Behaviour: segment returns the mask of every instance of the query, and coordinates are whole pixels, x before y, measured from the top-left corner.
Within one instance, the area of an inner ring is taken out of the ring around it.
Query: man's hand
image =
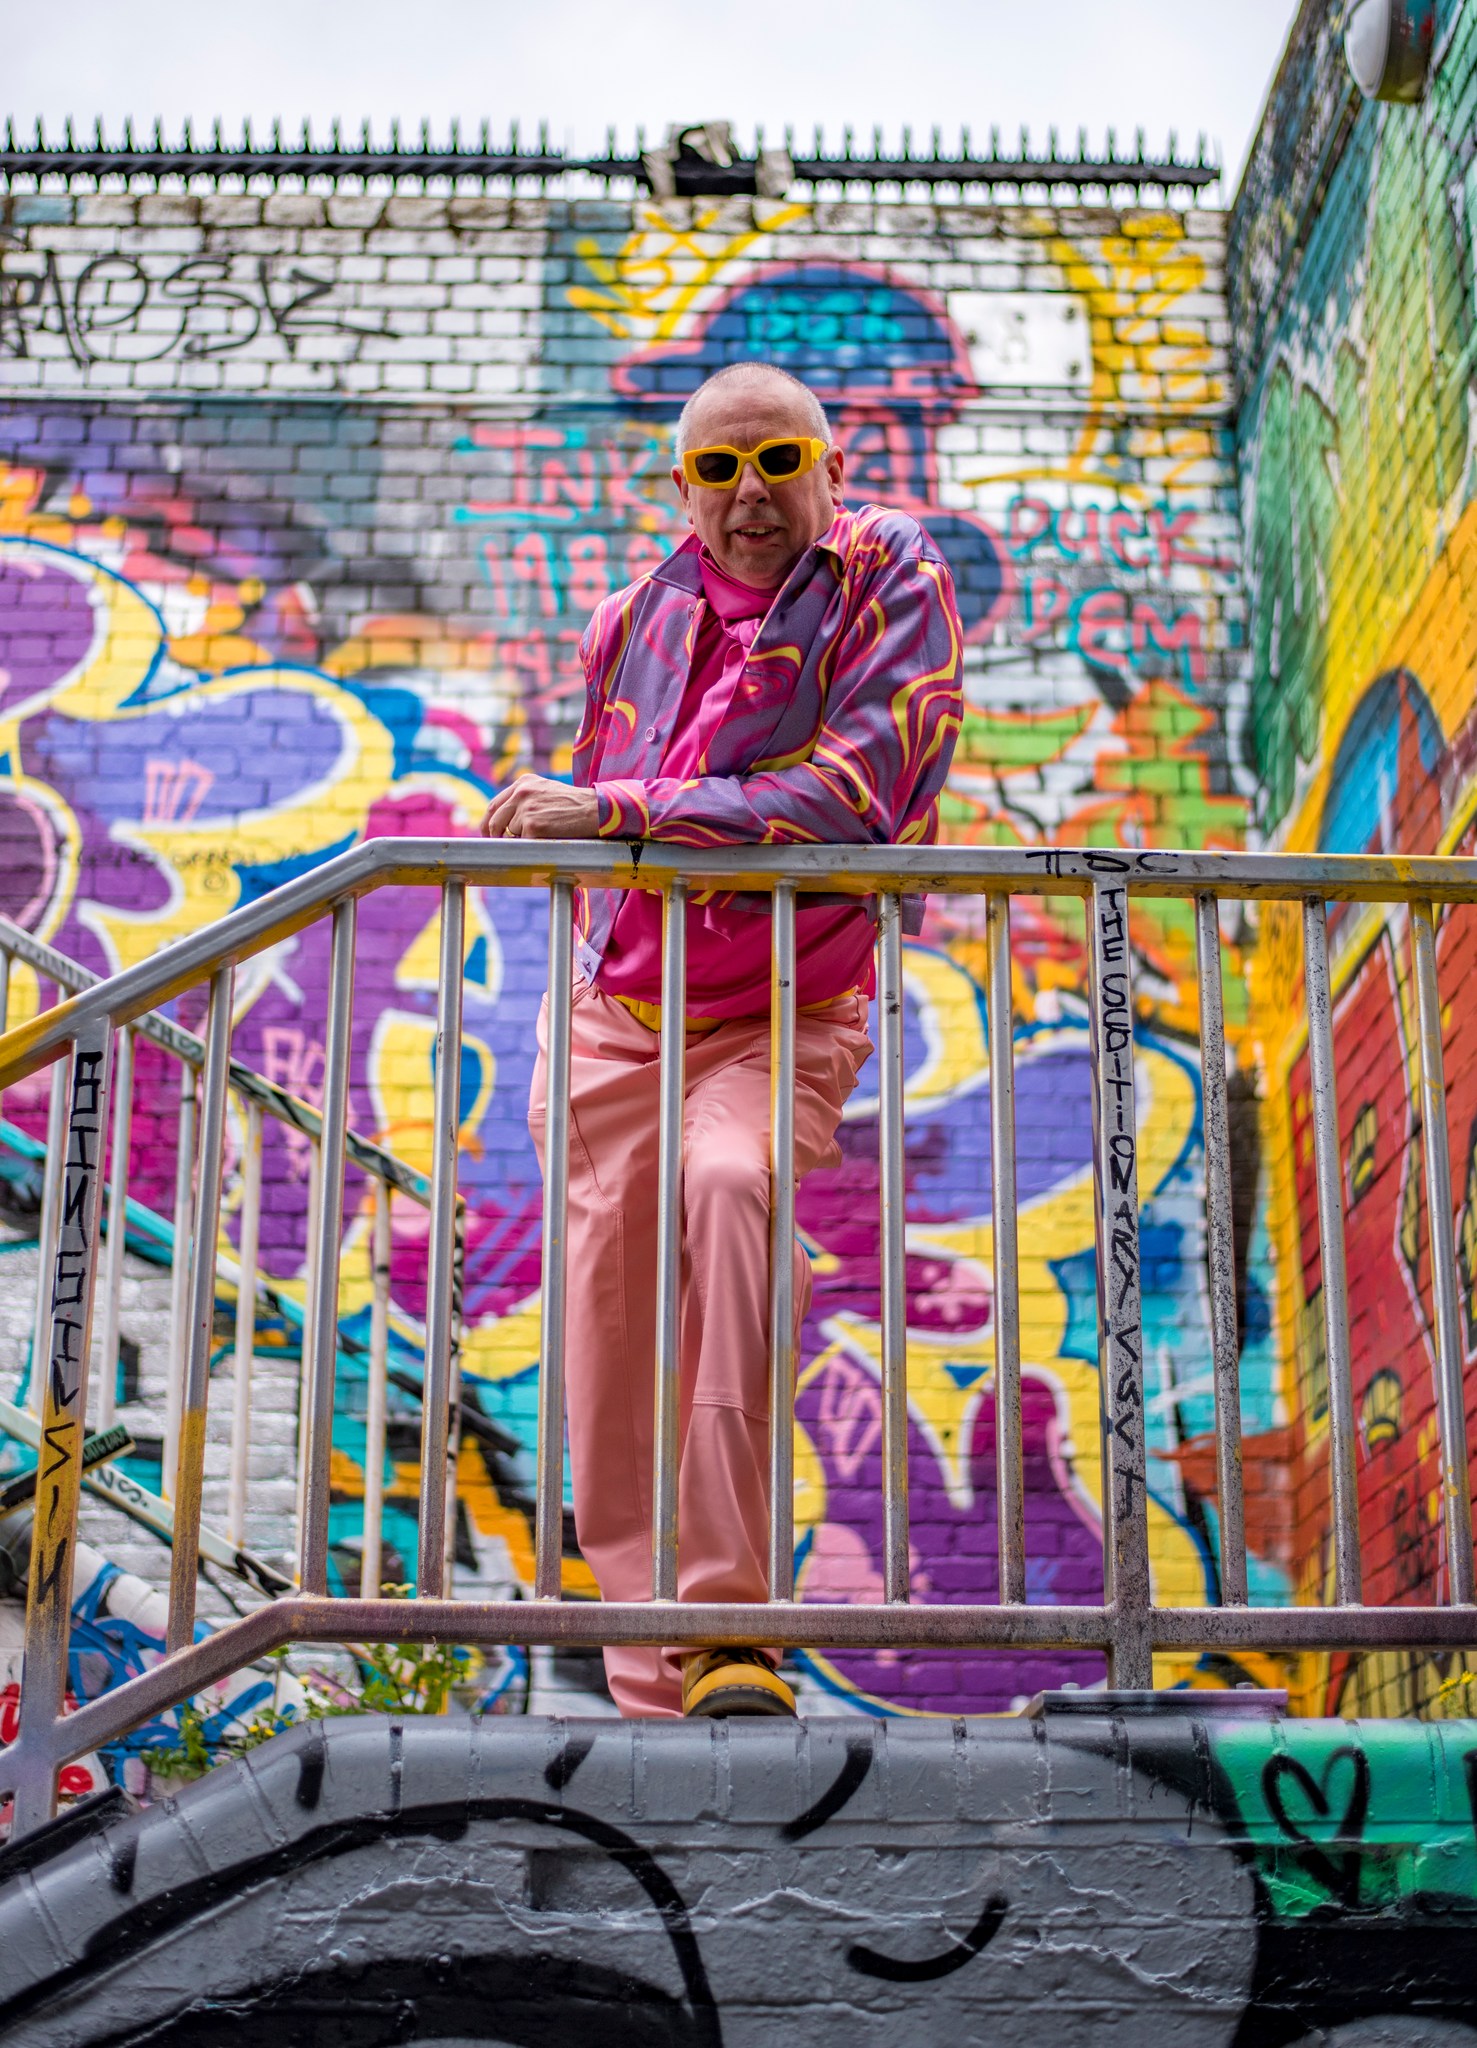
[[[526,775],[515,780],[492,801],[479,828],[486,837],[557,840],[599,837],[599,806],[596,792],[535,775]]]

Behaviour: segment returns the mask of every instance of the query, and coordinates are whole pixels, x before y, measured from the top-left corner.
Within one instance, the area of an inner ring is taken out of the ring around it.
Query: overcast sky
[[[808,0],[790,7],[739,5],[730,0],[251,0],[70,0],[48,7],[15,3],[10,10],[0,108],[21,123],[135,119],[256,121],[407,120],[491,119],[496,135],[516,116],[530,136],[544,118],[557,145],[598,149],[610,123],[628,141],[638,123],[661,135],[669,122],[729,118],[744,138],[758,121],[774,132],[791,122],[808,134],[819,121],[837,143],[844,122],[866,135],[879,122],[892,140],[907,122],[922,139],[936,122],[951,147],[962,123],[983,139],[993,122],[1013,137],[1023,123],[1043,142],[1049,123],[1071,134],[1084,124],[1096,148],[1112,124],[1123,141],[1140,125],[1155,150],[1173,129],[1187,142],[1203,131],[1219,145],[1229,196],[1295,8],[1294,0]]]

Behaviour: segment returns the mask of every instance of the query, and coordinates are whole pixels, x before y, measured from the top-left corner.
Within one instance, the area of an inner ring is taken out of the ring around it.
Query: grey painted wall
[[[91,1831],[36,1838],[0,1863],[0,2036],[8,2048],[204,2048],[232,2042],[350,2048],[402,2042],[739,2048],[797,2038],[824,2048],[896,2043],[1233,2044],[1477,2043],[1477,1864],[1471,1789],[1477,1727],[1275,1722],[1257,1714],[1142,1717],[1076,1713],[1040,1720],[771,1724],[343,1720],[283,1737],[141,1815],[103,1814]]]

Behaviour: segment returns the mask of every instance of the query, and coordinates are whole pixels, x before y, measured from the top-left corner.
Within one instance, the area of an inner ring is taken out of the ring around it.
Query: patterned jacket
[[[961,633],[949,568],[918,522],[903,512],[864,506],[839,512],[830,528],[797,562],[758,632],[727,716],[708,747],[706,775],[685,779],[662,776],[661,763],[683,695],[705,602],[696,536],[690,536],[661,566],[599,604],[580,643],[588,697],[573,755],[573,781],[598,793],[601,836],[685,844],[922,843],[936,838],[938,805],[961,720]],[[593,978],[608,941],[617,892],[598,891],[582,905],[578,951],[584,973]]]

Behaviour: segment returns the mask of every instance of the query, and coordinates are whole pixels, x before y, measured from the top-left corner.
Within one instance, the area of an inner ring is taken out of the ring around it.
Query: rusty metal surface
[[[198,1190],[189,1263],[180,1422],[174,1486],[175,1534],[172,1550],[167,1645],[171,1654],[193,1641],[204,1470],[206,1417],[214,1321],[216,1260],[226,1138],[226,1117],[234,971],[229,965],[212,976],[207,1027],[207,1059],[203,1077]],[[176,1271],[185,1263],[177,1256]]]
[[[771,1600],[791,1600],[794,1592],[794,1407],[798,1358],[795,1322],[794,1256],[796,1202],[795,1145],[796,961],[797,909],[795,891],[787,885],[775,890],[771,987],[770,1100],[770,1296],[769,1307],[770,1391],[769,1441],[770,1505],[768,1584]]]
[[[1356,1462],[1357,1458],[1347,1286],[1342,1171],[1340,1155],[1326,903],[1309,897],[1303,904],[1306,1001],[1322,1302],[1327,1362],[1329,1451],[1333,1537],[1334,1597],[1338,1603],[1358,1603],[1362,1589]]]
[[[1127,891],[1118,883],[1097,884],[1087,907],[1091,1029],[1098,1332],[1103,1431],[1102,1466],[1106,1599],[1117,1609],[1109,1649],[1109,1684],[1126,1690],[1152,1685],[1152,1664],[1146,1624],[1152,1597],[1147,1532],[1147,1488],[1133,1015]]]
[[[1218,908],[1214,898],[1203,895],[1195,899],[1199,990],[1207,1249],[1210,1300],[1220,1539],[1220,1591],[1228,1605],[1246,1605],[1248,1593],[1243,1484],[1238,1325],[1231,1186],[1225,1035]]]
[[[663,900],[656,1268],[656,1322],[652,1502],[652,1599],[674,1601],[678,1591],[678,1472],[680,1400],[680,1300],[684,1228],[683,1201],[687,954],[687,889],[679,879],[666,892]]]
[[[67,1676],[78,1506],[86,1416],[86,1383],[95,1287],[112,1039],[106,1024],[94,1024],[79,1038],[65,1073],[67,1086],[60,1201],[49,1304],[45,1377],[26,1626],[24,1680],[18,1733],[31,1764],[15,1781],[14,1831],[20,1835],[49,1819],[55,1807],[55,1770],[43,1760],[62,1713]]]
[[[1430,1246],[1437,1343],[1436,1387],[1441,1449],[1441,1482],[1448,1596],[1453,1602],[1468,1603],[1474,1598],[1472,1510],[1463,1380],[1463,1352],[1454,1233],[1440,996],[1437,976],[1434,910],[1428,905],[1412,905],[1411,930],[1417,993],[1422,1138],[1425,1161]]]
[[[890,1603],[907,1602],[910,1592],[908,1461],[906,1242],[906,1185],[904,1139],[904,1000],[900,898],[893,892],[880,898],[877,952],[877,989],[879,1104],[881,1423],[882,1434],[883,1596]]]
[[[418,1591],[433,1598],[442,1594],[445,1578],[445,1535],[448,1496],[455,1263],[465,917],[465,886],[453,880],[443,887],[440,918],[439,991],[435,1042],[430,1236],[427,1273],[426,1339],[424,1356],[417,1578]],[[324,1417],[325,1457],[331,1401]]]
[[[1025,1523],[1015,1129],[1014,1044],[1009,896],[993,893],[987,904],[988,1039],[991,1116],[991,1209],[995,1384],[999,1582],[1001,1602],[1020,1603],[1026,1598]]]

